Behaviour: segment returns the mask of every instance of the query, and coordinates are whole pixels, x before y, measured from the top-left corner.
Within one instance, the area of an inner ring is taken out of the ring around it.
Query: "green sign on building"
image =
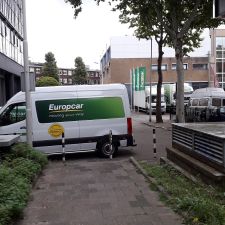
[[[145,86],[146,76],[146,68],[144,67],[139,67],[139,90],[145,90]]]
[[[133,90],[138,91],[145,90],[146,74],[146,68],[144,67],[138,67],[140,68],[136,68],[132,70],[132,84]]]

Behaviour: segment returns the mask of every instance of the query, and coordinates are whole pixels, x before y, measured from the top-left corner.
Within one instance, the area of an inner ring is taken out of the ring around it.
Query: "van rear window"
[[[221,107],[221,98],[212,98],[212,106]]]
[[[122,99],[119,97],[103,97],[99,98],[91,98],[69,99],[63,99],[49,100],[37,101],[35,102],[38,120],[41,123],[61,122],[68,121],[91,120],[102,119],[123,118],[125,115],[123,103]]]

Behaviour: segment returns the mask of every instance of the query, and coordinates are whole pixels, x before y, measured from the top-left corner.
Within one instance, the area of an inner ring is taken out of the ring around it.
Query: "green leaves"
[[[58,86],[59,84],[59,82],[54,78],[50,76],[44,76],[40,77],[36,82],[36,86],[38,87],[49,86]]]
[[[86,84],[87,82],[87,73],[85,65],[81,57],[76,57],[75,62],[75,68],[74,72],[72,76],[73,84]]]
[[[155,179],[158,185],[162,186],[169,195],[169,198],[164,199],[174,210],[182,214],[185,218],[185,224],[194,225],[225,225],[225,201],[223,195],[223,189],[221,190],[201,183],[197,184],[189,180],[180,173],[171,167],[167,166],[150,165],[143,163],[142,165],[148,174]]]
[[[42,76],[45,76],[52,77],[58,81],[59,81],[58,70],[55,58],[53,53],[51,52],[47,52],[49,53],[45,54],[45,61],[43,69]]]
[[[3,162],[0,167],[0,225],[4,225],[9,224],[10,221],[21,216],[23,210],[28,200],[30,189],[31,191],[31,184],[34,178],[39,174],[41,170],[47,163],[47,157],[41,153],[36,151],[27,145],[23,143],[13,146],[9,153],[4,156]]]

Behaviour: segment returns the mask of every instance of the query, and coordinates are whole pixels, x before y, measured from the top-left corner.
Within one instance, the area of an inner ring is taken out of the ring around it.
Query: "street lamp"
[[[101,67],[100,70],[100,76],[101,82],[99,83],[103,84],[103,73]],[[97,62],[93,62],[98,65],[100,64]]]
[[[149,122],[151,122],[152,111],[151,107],[152,103],[151,105],[152,101],[152,95],[151,97],[152,93],[152,87],[151,86],[152,86],[151,82],[152,70],[152,37],[150,37],[151,43],[151,53],[150,66],[150,89],[149,104]]]
[[[32,145],[32,119],[31,102],[30,83],[29,71],[28,56],[28,43],[27,38],[26,19],[26,1],[24,0],[22,0],[23,24],[23,52],[24,66],[25,84],[25,91],[26,109],[26,132],[27,142],[31,147]]]

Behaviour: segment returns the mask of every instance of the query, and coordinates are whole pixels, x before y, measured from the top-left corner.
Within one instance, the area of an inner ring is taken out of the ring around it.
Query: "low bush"
[[[47,163],[47,158],[46,156],[30,147],[29,145],[20,143],[13,146],[9,152],[3,156],[3,160],[0,166],[0,225],[6,225],[10,223],[13,219],[17,218],[21,215],[24,208],[26,206],[30,191],[32,186],[32,182],[36,176],[40,173],[42,169]]]
[[[158,185],[162,186],[168,194],[169,198],[161,198],[176,211],[184,216],[186,224],[197,225],[225,225],[225,207],[224,190],[218,187],[214,187],[202,183],[196,184],[189,180],[173,168],[167,165],[151,165],[144,163],[142,163],[143,168],[145,169],[149,176],[154,177]]]

